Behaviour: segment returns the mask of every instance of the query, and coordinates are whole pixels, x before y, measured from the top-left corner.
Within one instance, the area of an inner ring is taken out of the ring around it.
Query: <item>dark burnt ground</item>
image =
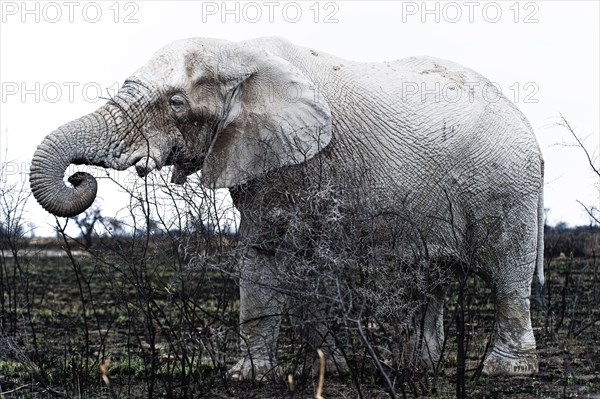
[[[548,259],[545,264],[546,286],[543,292],[543,304],[536,300],[535,288],[532,300],[532,321],[538,346],[539,372],[535,376],[523,377],[487,377],[480,374],[481,362],[493,338],[494,313],[490,290],[481,279],[474,277],[468,279],[464,300],[466,337],[465,342],[467,356],[465,379],[466,396],[470,398],[600,398],[600,275],[598,271],[600,264],[594,259],[563,259]],[[445,309],[446,345],[443,364],[437,375],[428,378],[425,382],[417,378],[404,384],[406,397],[456,398],[457,370],[457,336],[456,321],[458,298],[458,284],[454,283],[449,291]],[[325,397],[359,397],[358,391],[346,380],[331,378],[325,384]],[[390,397],[383,382],[379,379],[376,384],[366,384],[361,390],[364,397]],[[402,397],[402,387],[398,384],[396,391],[397,397]]]
[[[236,350],[237,288],[227,274],[212,270],[176,267],[166,251],[156,250],[144,266],[124,256],[120,259],[88,256],[77,257],[75,264],[66,257],[31,256],[20,258],[18,264],[5,252],[1,265],[2,303],[0,347],[0,389],[6,398],[84,397],[94,398],[177,397],[314,398],[316,378],[297,379],[293,392],[284,382],[231,382],[224,378],[226,368],[231,365]],[[597,262],[593,259],[553,259],[546,264],[547,284],[543,306],[532,300],[532,312],[541,370],[533,377],[486,377],[478,375],[478,367],[493,332],[493,309],[489,291],[480,279],[469,279],[465,297],[466,393],[469,398],[600,398],[600,287]],[[404,385],[395,380],[396,396],[416,397],[454,398],[457,380],[456,329],[457,285],[450,290],[446,308],[447,341],[443,366],[437,375],[426,379],[406,376]],[[324,398],[388,398],[385,385],[369,365],[363,352],[359,352],[354,359],[359,371],[354,376],[326,377],[323,394]],[[110,391],[102,380],[98,367],[105,358],[110,358],[112,366],[109,370]],[[297,349],[290,343],[290,353]]]

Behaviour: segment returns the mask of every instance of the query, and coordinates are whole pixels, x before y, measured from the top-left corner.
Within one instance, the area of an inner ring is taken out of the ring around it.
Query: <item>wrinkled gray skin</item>
[[[543,161],[530,124],[508,99],[482,88],[489,82],[474,71],[444,60],[416,57],[383,63],[357,63],[301,47],[275,37],[236,43],[210,39],[179,40],[159,50],[146,65],[129,77],[114,99],[94,112],[57,128],[39,146],[32,161],[30,182],[34,196],[46,210],[58,216],[74,216],[90,207],[97,191],[93,177],[80,172],[69,179],[71,187],[62,182],[68,164],[87,164],[122,170],[134,165],[141,176],[165,165],[174,165],[172,181],[181,185],[189,174],[202,169],[203,184],[211,188],[229,187],[242,219],[242,233],[249,236],[269,227],[256,222],[265,211],[258,194],[263,189],[276,191],[280,181],[268,176],[294,174],[295,165],[325,162],[335,170],[336,165],[360,165],[365,172],[360,182],[386,209],[397,209],[423,225],[431,256],[474,263],[478,272],[493,286],[497,333],[494,346],[485,361],[484,373],[518,375],[535,373],[538,368],[530,316],[530,288],[535,267],[542,283],[542,211]],[[272,251],[249,249],[242,264],[240,326],[243,356],[230,374],[238,379],[261,378],[273,365],[279,317],[261,317],[278,313],[283,302],[278,294],[262,285],[276,261]],[[443,339],[442,313],[444,296],[440,289],[425,313],[425,358],[437,359]]]

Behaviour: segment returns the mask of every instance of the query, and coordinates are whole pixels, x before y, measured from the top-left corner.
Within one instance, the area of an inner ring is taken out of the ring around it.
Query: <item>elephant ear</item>
[[[331,139],[331,115],[329,107],[313,83],[296,67],[289,62],[266,51],[250,48],[237,48],[226,56],[227,62],[219,68],[219,78],[228,92],[225,116],[205,158],[202,169],[203,183],[212,188],[223,188],[239,185],[277,168],[301,163],[311,158],[327,146]]]

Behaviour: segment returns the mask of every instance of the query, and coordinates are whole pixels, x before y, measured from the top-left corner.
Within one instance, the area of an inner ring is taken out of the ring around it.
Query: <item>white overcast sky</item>
[[[115,88],[162,46],[177,39],[189,37],[211,37],[239,40],[268,35],[282,36],[295,43],[350,59],[365,61],[383,61],[418,55],[429,55],[454,61],[476,70],[497,84],[522,110],[534,128],[546,161],[545,207],[550,208],[549,223],[564,221],[572,225],[590,223],[578,201],[597,206],[599,185],[580,150],[563,145],[573,142],[565,129],[556,126],[560,113],[566,117],[596,157],[600,140],[599,115],[599,57],[599,1],[458,1],[454,2],[390,1],[258,1],[254,2],[190,1],[54,1],[1,1],[0,54],[0,78],[2,85],[0,119],[0,158],[7,172],[1,184],[25,179],[32,154],[43,137],[62,124],[94,110],[105,101],[96,99],[98,88]],[[127,206],[127,198],[101,183],[98,196],[106,215]],[[39,225],[53,223],[51,219],[32,198],[28,207],[28,219]]]

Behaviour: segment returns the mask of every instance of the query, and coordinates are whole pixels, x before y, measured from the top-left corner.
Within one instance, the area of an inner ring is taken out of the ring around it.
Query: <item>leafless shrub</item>
[[[23,251],[27,245],[25,222],[25,210],[30,194],[24,183],[8,183],[6,163],[1,163],[0,168],[0,339],[0,361],[11,361],[15,359],[28,370],[33,379],[45,379],[44,373],[37,367],[36,362],[42,354],[37,331],[32,322],[33,318],[33,293],[30,288],[29,262],[24,255]]]
[[[273,277],[265,288],[280,291],[290,298],[287,309],[289,317],[294,320],[297,334],[291,338],[302,341],[296,347],[309,348],[309,365],[314,348],[329,348],[329,356],[335,354],[349,366],[353,381],[357,384],[374,377],[380,378],[392,398],[400,391],[426,395],[429,383],[415,343],[420,340],[411,337],[423,333],[414,329],[415,321],[422,312],[433,290],[448,283],[447,265],[436,264],[428,258],[427,227],[416,223],[409,212],[401,207],[389,208],[385,199],[367,191],[360,182],[365,171],[355,165],[325,171],[323,165],[299,166],[295,176],[275,171],[266,177],[274,184],[261,184],[258,192],[253,187],[243,188],[253,201],[261,206],[260,212],[245,214],[247,223],[270,228],[250,229],[250,234],[244,236],[237,250],[242,252],[249,248],[262,248],[274,252]],[[301,367],[306,361],[300,352],[297,361]]]

